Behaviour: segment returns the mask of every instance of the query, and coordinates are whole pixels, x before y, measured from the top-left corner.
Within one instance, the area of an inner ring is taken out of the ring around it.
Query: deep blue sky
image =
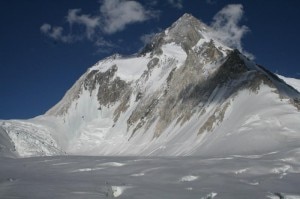
[[[190,13],[204,22],[210,24],[214,15],[226,5],[234,3],[242,4],[244,8],[244,14],[240,24],[247,26],[250,30],[242,40],[244,49],[255,55],[257,63],[261,64],[273,71],[286,76],[300,78],[299,56],[300,40],[300,16],[299,11],[300,1],[294,0],[276,0],[268,1],[256,0],[240,1],[218,0],[194,0],[182,0],[182,7],[178,4],[174,6],[167,0],[151,0],[138,1],[144,9],[152,13],[143,22],[133,23],[125,26],[123,30],[104,30],[95,32],[94,36],[110,43],[112,47],[95,45],[96,39],[89,39],[82,36],[85,32],[84,28],[79,25],[72,28],[72,35],[81,35],[80,39],[74,39],[68,42],[52,38],[41,32],[40,27],[46,23],[55,26],[63,27],[63,35],[68,35],[70,31],[69,24],[65,21],[69,9],[81,8],[81,12],[77,15],[84,14],[91,16],[101,16],[99,9],[104,0],[52,0],[1,0],[0,5],[0,22],[1,26],[0,41],[0,119],[29,118],[42,114],[58,102],[77,79],[91,66],[99,60],[113,53],[130,54],[137,52],[144,44],[139,38],[144,34],[156,32],[169,26],[184,13]]]

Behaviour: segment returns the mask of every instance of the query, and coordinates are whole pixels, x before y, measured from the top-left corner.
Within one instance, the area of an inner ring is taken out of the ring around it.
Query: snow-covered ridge
[[[283,80],[288,84],[300,92],[300,79],[290,78],[282,76],[277,74],[278,77]]]
[[[147,68],[147,63],[149,62],[149,58],[145,57],[140,58],[142,57],[124,58],[120,57],[115,59],[110,60],[106,60],[97,64],[89,69],[89,71],[97,70],[101,72],[105,72],[111,68],[114,64],[117,68],[117,72],[116,75],[122,79],[122,80],[129,81],[133,81],[138,79]]]
[[[66,94],[60,102],[43,115],[32,119],[20,121],[0,121],[0,135],[6,139],[5,143],[11,143],[8,148],[14,149],[19,156],[27,156],[69,154],[82,155],[163,155],[168,156],[191,155],[244,155],[264,153],[289,147],[298,146],[300,140],[299,129],[300,113],[299,93],[268,71],[249,60],[237,51],[229,48],[213,39],[207,26],[190,15],[185,15],[169,28],[156,36],[153,40],[141,53],[128,57],[117,55],[112,56],[100,61],[86,71]]]

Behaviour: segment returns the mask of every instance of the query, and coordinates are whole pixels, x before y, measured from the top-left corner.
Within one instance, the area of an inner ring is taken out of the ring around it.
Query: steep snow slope
[[[281,79],[284,80],[286,83],[290,85],[296,89],[300,92],[300,80],[298,79],[292,78],[288,78],[280,75],[276,75]]]
[[[19,156],[29,156],[62,154],[105,155],[219,155],[265,153],[276,150],[297,147],[300,140],[299,128],[300,114],[299,92],[291,87],[264,68],[255,64],[237,51],[230,49],[213,38],[211,31],[207,26],[190,15],[185,14],[169,28],[156,36],[139,54],[129,57],[123,57],[119,55],[113,55],[89,68],[66,94],[61,101],[44,115],[25,121],[12,120],[3,122],[1,126],[3,130],[10,138]]]

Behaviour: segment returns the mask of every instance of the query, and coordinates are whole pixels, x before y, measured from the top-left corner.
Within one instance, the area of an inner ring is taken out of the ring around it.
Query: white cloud
[[[183,8],[183,4],[182,0],[168,0],[168,1],[172,6],[176,8],[181,9]]]
[[[51,38],[55,40],[61,41],[67,43],[72,42],[73,39],[72,36],[68,35],[63,35],[63,28],[61,27],[55,26],[53,27],[49,24],[45,23],[40,27],[40,31]]]
[[[142,22],[147,20],[153,17],[155,17],[155,12],[147,10],[139,3],[135,1],[113,0],[105,0],[100,8],[101,15],[104,17],[104,24],[103,28],[104,32],[110,34],[124,29],[126,25],[138,22]]]
[[[97,53],[110,53],[111,49],[119,47],[110,41],[106,40],[102,37],[98,37],[94,42],[94,45],[97,46]]]
[[[44,23],[40,28],[41,32],[44,33],[48,33],[51,29],[51,25],[46,23]]]
[[[226,6],[221,10],[213,17],[213,21],[211,25],[214,31],[214,37],[230,47],[235,48],[242,52],[243,53],[251,59],[254,59],[254,56],[243,49],[241,40],[246,33],[250,31],[248,27],[243,25],[241,26],[240,27],[239,23],[242,18],[244,13],[243,6],[240,4],[231,4]]]
[[[88,39],[92,39],[92,37],[94,34],[97,27],[100,26],[100,17],[98,16],[92,16],[85,14],[80,14],[81,10],[82,9],[73,9],[69,10],[68,14],[66,17],[67,22],[69,23],[71,27],[75,24],[84,26],[86,31],[86,36]]]
[[[140,39],[144,44],[145,45],[151,42],[151,41],[156,34],[157,33],[148,33],[150,34],[145,34],[140,37]]]
[[[103,37],[101,37],[97,38],[97,40],[95,41],[95,45],[99,47],[112,47],[110,48],[116,47],[116,45],[109,41],[104,39]]]
[[[84,13],[82,13],[81,9],[70,9],[67,14],[65,18],[65,25],[70,28],[65,29],[61,26],[53,26],[47,23],[45,23],[40,27],[40,31],[44,34],[53,39],[57,41],[68,43],[74,42],[82,40],[87,40],[93,42],[95,46],[100,47],[110,48],[114,48],[116,46],[108,41],[104,39],[104,35],[108,35],[125,29],[127,25],[131,24],[145,21],[158,16],[158,11],[149,10],[142,6],[138,1],[130,0],[104,0],[99,2],[100,4],[98,13],[93,15]],[[67,29],[69,32],[65,33]]]

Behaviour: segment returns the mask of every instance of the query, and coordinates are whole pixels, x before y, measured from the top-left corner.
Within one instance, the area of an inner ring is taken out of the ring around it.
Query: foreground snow
[[[75,199],[84,198],[92,199],[107,198],[141,198],[145,199],[152,198],[198,198],[220,198],[224,199],[241,198],[300,198],[299,186],[300,182],[300,148],[289,151],[247,156],[232,156],[208,158],[200,157],[174,157],[170,158],[164,157],[104,157],[70,156],[46,157],[19,159],[0,158],[0,198],[20,198],[67,199],[71,198]]]

